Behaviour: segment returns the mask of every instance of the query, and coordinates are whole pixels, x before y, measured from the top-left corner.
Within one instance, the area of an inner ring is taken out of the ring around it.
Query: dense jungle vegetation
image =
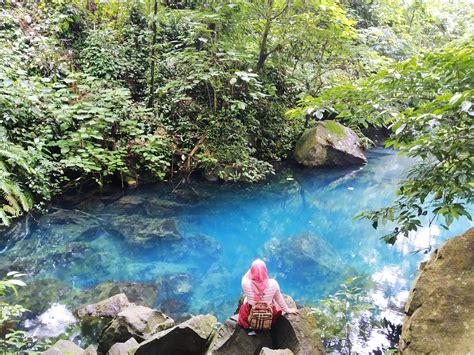
[[[419,160],[401,184],[394,205],[362,213],[356,217],[369,219],[373,227],[390,220],[395,229],[383,238],[388,244],[420,227],[425,216],[447,229],[456,218],[472,218],[467,209],[474,199],[474,105],[474,44],[472,0],[230,0],[226,1],[166,0],[99,1],[95,0],[0,0],[0,228],[7,228],[18,217],[31,211],[44,211],[53,198],[70,189],[81,189],[116,184],[124,187],[159,181],[188,184],[192,175],[229,182],[255,183],[274,173],[276,162],[290,160],[298,137],[319,120],[334,119],[354,130],[366,148],[372,146],[369,130],[385,129],[392,133],[386,145]],[[26,309],[1,302],[0,349],[24,349],[23,332],[9,331]],[[346,309],[346,319],[362,310],[354,306],[347,312],[348,299],[358,299],[358,289],[344,285],[345,292],[325,306],[335,310]],[[0,284],[0,296],[15,293],[23,275],[13,271]],[[328,334],[336,340],[347,324],[334,318]]]
[[[51,198],[68,189],[116,182],[125,186],[145,182],[176,179],[186,182],[194,172],[228,181],[256,182],[275,171],[272,163],[290,158],[297,138],[317,120],[332,118],[354,129],[368,147],[372,142],[363,135],[367,127],[388,127],[393,133],[388,145],[421,159],[400,188],[400,196],[393,206],[363,214],[376,228],[379,220],[396,220],[398,227],[385,239],[392,243],[400,233],[406,234],[420,225],[419,215],[443,216],[446,228],[458,216],[470,217],[464,206],[473,198],[473,61],[472,12],[467,1],[381,0],[280,0],[208,2],[190,1],[16,1],[2,0],[1,5],[0,40],[0,156],[1,224],[7,225],[24,212],[43,209]]]

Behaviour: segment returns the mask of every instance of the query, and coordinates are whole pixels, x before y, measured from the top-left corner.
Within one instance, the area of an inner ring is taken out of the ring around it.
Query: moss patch
[[[333,120],[329,120],[325,122],[325,128],[330,132],[340,137],[346,136],[345,135],[345,131],[344,126],[343,126],[335,121]]]

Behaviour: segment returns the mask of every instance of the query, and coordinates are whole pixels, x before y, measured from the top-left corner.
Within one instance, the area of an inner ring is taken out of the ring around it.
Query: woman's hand
[[[290,314],[299,314],[299,310],[295,308],[289,308],[287,312],[285,313]]]

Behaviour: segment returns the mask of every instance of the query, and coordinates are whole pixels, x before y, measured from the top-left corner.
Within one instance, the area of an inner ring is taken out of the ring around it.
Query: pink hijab
[[[248,279],[252,281],[252,283],[256,288],[259,294],[263,294],[268,284],[269,276],[268,278],[268,273],[266,265],[264,261],[260,259],[255,259],[252,263],[250,268],[245,275]]]

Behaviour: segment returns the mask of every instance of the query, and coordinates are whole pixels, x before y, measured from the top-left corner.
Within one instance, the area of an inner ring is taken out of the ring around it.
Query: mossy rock
[[[176,222],[174,218],[149,218],[136,215],[132,219],[127,215],[122,215],[118,216],[114,216],[111,220],[112,228],[124,236],[127,243],[138,246],[150,246],[155,242],[161,240],[177,240],[181,239],[181,235],[178,230]]]
[[[335,121],[330,120],[318,122],[316,126],[310,129],[306,130],[297,142],[294,155],[296,160],[301,164],[310,167],[333,166],[343,166],[356,164],[359,165],[367,163],[367,159],[357,136],[350,128],[346,127]]]
[[[145,307],[131,304],[119,313],[103,330],[99,338],[99,344],[98,351],[105,353],[117,342],[124,342],[132,337],[140,343],[161,331],[170,328],[174,326],[174,320],[159,311]]]

